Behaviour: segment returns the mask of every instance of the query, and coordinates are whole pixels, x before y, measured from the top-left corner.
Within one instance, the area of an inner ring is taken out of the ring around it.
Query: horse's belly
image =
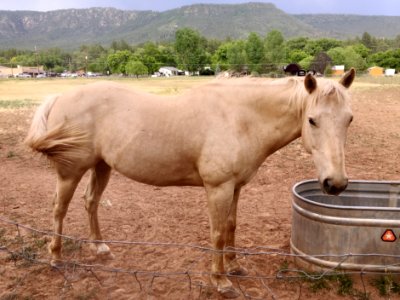
[[[196,144],[191,141],[176,136],[177,134],[173,137],[158,127],[150,131],[145,129],[150,124],[143,124],[129,127],[133,129],[124,133],[114,131],[112,142],[106,142],[102,139],[98,139],[98,147],[100,156],[112,167],[124,175],[134,180],[145,183],[159,186],[176,185],[202,185],[202,179],[201,179],[196,166],[197,157]]]
[[[162,163],[152,162],[138,162],[138,161],[131,166],[119,164],[114,165],[113,168],[127,177],[139,182],[159,186],[181,186],[186,185],[195,186],[199,186],[203,185],[202,180],[196,169],[188,165],[171,163],[168,166]]]

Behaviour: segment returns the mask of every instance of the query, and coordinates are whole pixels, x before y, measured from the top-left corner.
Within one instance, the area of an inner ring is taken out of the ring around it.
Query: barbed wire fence
[[[223,253],[233,253],[248,262],[248,258],[261,256],[268,257],[277,257],[287,259],[310,257],[315,258],[325,258],[332,257],[339,261],[335,267],[325,268],[319,272],[311,272],[301,269],[282,266],[272,274],[262,274],[258,273],[250,275],[236,275],[226,274],[237,286],[241,294],[242,299],[266,299],[264,295],[262,298],[249,294],[242,284],[248,280],[257,281],[264,290],[264,294],[270,299],[280,299],[268,282],[276,280],[296,281],[300,282],[300,287],[296,298],[301,300],[302,286],[303,281],[314,282],[334,276],[358,276],[362,285],[362,289],[359,293],[359,299],[369,299],[365,275],[388,275],[387,269],[400,266],[400,255],[384,255],[375,253],[365,254],[357,254],[351,253],[336,255],[331,254],[311,255],[301,255],[295,254],[271,247],[261,246],[250,248],[230,248],[219,251],[206,246],[178,243],[108,240],[96,241],[64,235],[60,235],[64,241],[76,243],[79,249],[82,244],[95,243],[102,243],[133,247],[141,246],[177,249],[182,248],[199,251],[206,254]],[[197,280],[202,277],[206,278],[210,276],[212,272],[193,270],[192,266],[205,258],[200,258],[184,271],[160,271],[114,267],[103,265],[98,263],[94,264],[87,263],[72,259],[63,260],[59,266],[52,266],[49,259],[43,258],[32,248],[28,241],[25,241],[21,230],[29,232],[37,238],[38,236],[49,237],[57,235],[49,231],[41,230],[4,218],[0,216],[0,253],[4,253],[7,261],[13,261],[15,265],[20,261],[32,264],[48,266],[63,276],[66,284],[71,284],[75,272],[82,270],[90,274],[103,287],[103,280],[97,275],[101,271],[114,276],[121,274],[130,276],[141,292],[148,293],[152,290],[156,278],[168,278],[180,283],[184,286],[181,290],[185,290],[190,296],[195,289],[200,298],[202,291],[216,289],[206,280]],[[359,257],[372,257],[375,256],[384,256],[399,259],[399,263],[382,266],[382,272],[358,271],[349,271],[341,270],[341,265],[350,258]],[[14,242],[9,243],[10,239],[5,238],[6,227],[15,229]],[[400,272],[390,272],[390,275],[400,275]]]

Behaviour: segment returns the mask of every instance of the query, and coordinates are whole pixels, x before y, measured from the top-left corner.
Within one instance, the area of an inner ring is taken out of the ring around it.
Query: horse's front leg
[[[212,255],[211,279],[212,283],[216,286],[219,293],[227,298],[234,298],[240,295],[238,292],[233,286],[231,282],[226,275],[224,265],[223,251],[227,241],[228,219],[232,205],[234,190],[234,184],[230,182],[218,185],[219,186],[206,185],[210,222],[210,231],[212,246],[216,252]]]
[[[233,200],[231,206],[227,226],[227,234],[225,247],[228,252],[224,254],[224,262],[225,268],[228,273],[232,275],[241,275],[243,276],[248,274],[247,268],[241,267],[236,258],[236,252],[229,252],[229,250],[235,250],[235,236],[237,213],[237,207],[241,188],[239,187],[234,190]]]

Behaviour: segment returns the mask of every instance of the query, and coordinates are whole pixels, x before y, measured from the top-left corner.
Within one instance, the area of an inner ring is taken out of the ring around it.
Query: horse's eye
[[[314,119],[313,118],[309,118],[309,124],[315,127],[317,126],[317,125]]]

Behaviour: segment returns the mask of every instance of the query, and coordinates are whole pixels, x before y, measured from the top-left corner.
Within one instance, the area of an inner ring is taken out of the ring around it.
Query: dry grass
[[[29,102],[32,101],[34,105],[41,102],[47,95],[58,94],[64,92],[74,87],[87,84],[95,81],[104,80],[117,82],[151,93],[163,95],[171,95],[180,93],[188,89],[208,82],[214,79],[214,77],[184,77],[162,78],[147,78],[143,79],[125,78],[116,78],[110,77],[95,79],[81,78],[67,79],[63,78],[47,79],[0,79],[0,101],[6,102],[1,108],[17,108],[22,105],[10,105],[10,101],[16,101],[26,103],[22,106],[30,106]],[[383,88],[387,87],[400,86],[400,76],[390,77],[381,77],[362,76],[357,77],[352,89],[363,90],[371,88]]]
[[[142,79],[120,78],[110,78],[90,79],[84,78],[66,79],[62,78],[48,79],[42,79],[38,80],[32,79],[4,79],[0,80],[0,100],[5,100],[9,101],[16,100],[27,100],[40,101],[49,95],[62,93],[76,86],[84,85],[99,80],[110,80],[119,82],[123,84],[149,92],[154,94],[169,95],[180,93],[187,89],[207,82],[213,79],[213,77],[176,77],[174,78],[150,78]]]
[[[371,88],[373,89],[377,88],[386,89],[384,88],[399,87],[400,85],[400,76],[387,77],[383,76],[376,77],[367,75],[362,75],[357,77],[356,77],[354,85],[353,84],[352,89],[361,90],[366,90]]]

